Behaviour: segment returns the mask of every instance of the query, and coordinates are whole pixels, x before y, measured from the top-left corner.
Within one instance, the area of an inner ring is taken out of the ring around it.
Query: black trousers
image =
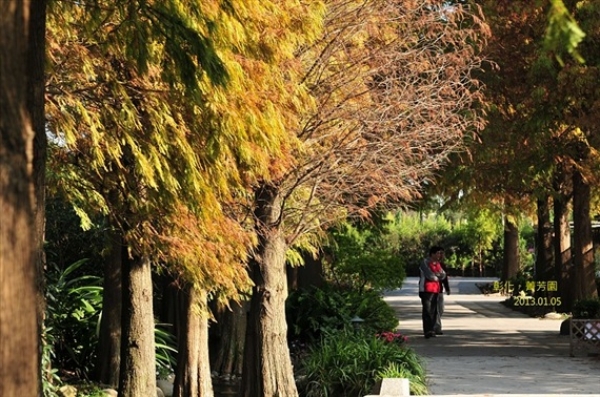
[[[422,307],[422,311],[423,331],[424,335],[434,332],[438,314],[438,293],[420,292],[419,295],[421,299]]]

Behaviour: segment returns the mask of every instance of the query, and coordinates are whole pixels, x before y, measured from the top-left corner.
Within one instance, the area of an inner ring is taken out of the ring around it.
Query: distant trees
[[[468,155],[456,156],[454,166],[448,168],[439,186],[451,196],[458,198],[457,192],[461,191],[460,201],[474,207],[492,208],[505,216],[505,265],[503,277],[512,279],[519,270],[516,240],[519,216],[537,217],[536,276],[539,280],[555,279],[559,281],[567,311],[573,299],[595,296],[596,288],[594,284],[590,202],[596,182],[595,136],[592,132],[597,126],[596,118],[589,111],[597,101],[597,95],[587,83],[596,73],[595,57],[587,47],[594,39],[594,20],[590,12],[596,6],[590,3],[576,8],[572,2],[480,1],[493,33],[483,53],[494,67],[481,77],[486,86],[485,97],[488,125],[468,146]],[[573,245],[572,249],[568,222],[573,208]],[[575,25],[567,21],[576,22],[589,34],[584,39]],[[575,59],[567,54],[575,49],[575,44],[579,44]],[[551,27],[548,31],[548,11],[552,14]],[[564,3],[566,9],[555,8]],[[587,61],[583,65],[580,56]]]

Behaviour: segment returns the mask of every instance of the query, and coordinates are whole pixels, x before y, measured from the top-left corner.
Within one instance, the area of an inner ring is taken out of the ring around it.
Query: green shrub
[[[101,277],[82,274],[81,268],[86,263],[85,259],[76,262],[64,269],[60,269],[51,264],[47,272],[46,301],[46,316],[44,324],[44,341],[43,352],[51,357],[52,367],[67,371],[82,379],[89,379],[96,360],[96,347],[98,339],[97,332],[100,318],[102,303],[102,281]],[[44,379],[49,379],[50,373],[44,373]],[[50,371],[49,367],[44,371]]]
[[[72,374],[75,379],[90,380],[97,360],[97,346],[99,334],[99,323],[101,315],[103,290],[101,277],[86,274],[88,261],[84,259],[74,263],[63,270],[51,264],[47,272],[46,299],[47,303],[42,342],[42,382],[44,397],[54,397],[61,382],[59,372]],[[170,331],[167,324],[157,324],[155,328],[156,363],[158,375],[162,376],[172,373],[175,367],[176,339]]]
[[[389,233],[385,228],[365,223],[355,225],[345,223],[329,231],[330,240],[328,250],[330,254],[324,264],[324,271],[328,279],[341,285],[347,285],[359,290],[366,289],[384,290],[400,288],[406,276],[403,263],[400,256],[396,255],[391,245],[387,242],[386,237]]]
[[[325,397],[329,396],[350,397],[357,397],[369,394],[378,379],[382,377],[395,377],[400,374],[409,379],[415,390],[421,393],[426,390],[424,368],[418,356],[409,348],[397,343],[389,343],[373,334],[367,334],[363,332],[354,332],[346,330],[325,335],[322,342],[312,347],[300,366],[298,388],[302,397]]]
[[[286,303],[286,314],[290,340],[298,340],[309,343],[320,340],[323,334],[352,327],[351,320],[355,315],[361,317],[364,321],[362,328],[374,334],[380,332],[393,330],[397,327],[398,321],[394,311],[381,297],[377,292],[370,290],[358,291],[329,284],[319,287],[315,287],[294,291],[290,295]]]
[[[573,307],[573,318],[580,319],[595,319],[600,318],[600,298],[591,298],[589,299],[584,299],[576,301]]]
[[[393,378],[402,378],[409,379],[409,387],[411,395],[427,395],[428,393],[425,376],[421,374],[414,375],[408,367],[394,362],[389,364],[387,367],[377,373],[376,379]]]
[[[164,323],[157,323],[155,326],[156,366],[157,376],[162,379],[166,379],[168,375],[174,372],[176,366],[177,344],[176,338],[171,331],[173,325]]]

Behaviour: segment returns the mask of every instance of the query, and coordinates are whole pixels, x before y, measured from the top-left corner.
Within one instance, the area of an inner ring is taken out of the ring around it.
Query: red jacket
[[[441,291],[440,281],[438,280],[435,281],[431,280],[425,279],[424,286],[424,291],[430,293],[440,293]],[[429,266],[432,271],[433,272],[437,274],[438,273],[443,272],[443,270],[440,263],[438,262],[431,262],[430,261]]]

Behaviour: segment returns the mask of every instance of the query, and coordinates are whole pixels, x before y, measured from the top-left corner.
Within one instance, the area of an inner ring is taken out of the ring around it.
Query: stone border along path
[[[418,291],[418,278],[408,277],[400,290],[389,291],[384,294],[385,301],[394,308],[399,319],[399,331],[408,336],[408,344],[424,359],[430,395],[447,396],[472,395],[510,395],[567,396],[584,395],[600,397],[600,356],[569,357],[569,336],[558,335],[562,319],[534,318],[507,308],[500,303],[506,298],[499,295],[482,295],[476,284],[494,282],[495,278],[450,278],[451,295],[444,295],[446,309],[442,321],[444,335],[426,340],[422,334],[421,307]]]

